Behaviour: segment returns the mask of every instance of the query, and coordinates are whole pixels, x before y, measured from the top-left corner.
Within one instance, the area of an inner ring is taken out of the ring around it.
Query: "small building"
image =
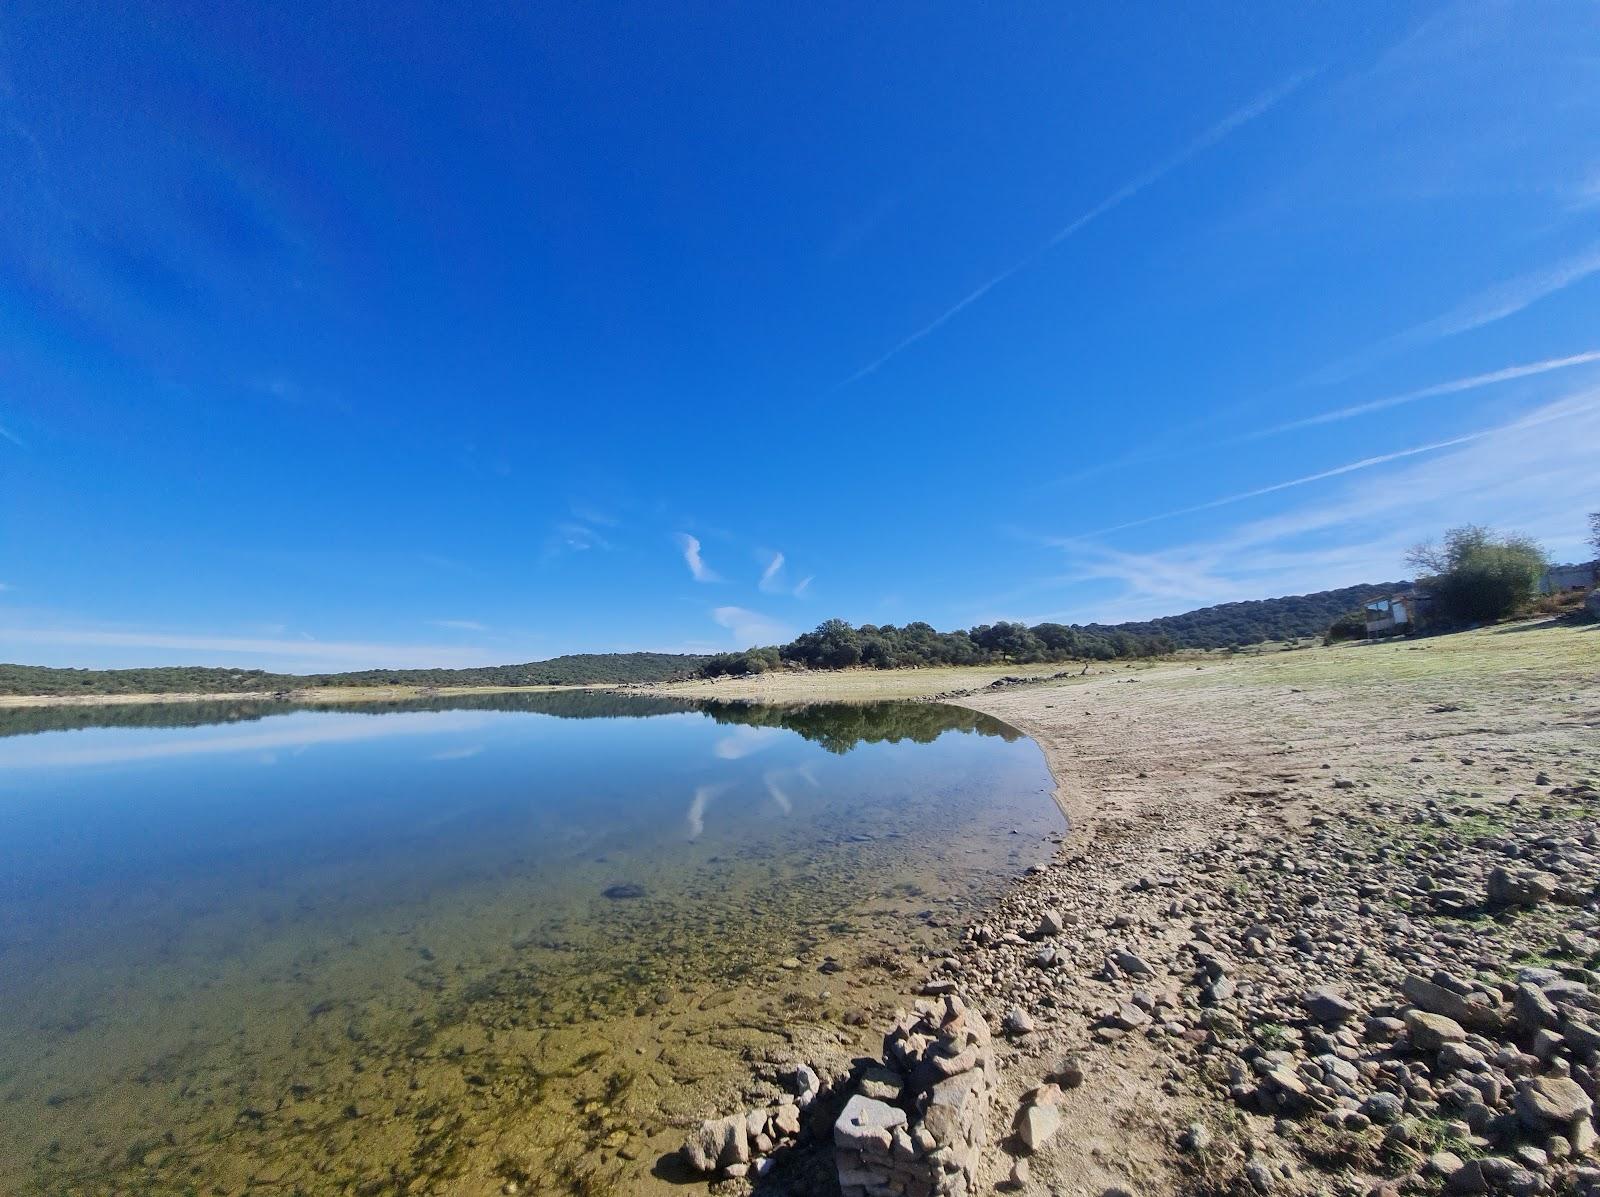
[[[1551,565],[1538,580],[1539,593],[1548,595],[1590,589],[1600,585],[1600,560],[1585,563]]]
[[[1364,609],[1367,637],[1371,638],[1410,634],[1418,630],[1424,618],[1429,599],[1427,595],[1413,588],[1366,602]]]

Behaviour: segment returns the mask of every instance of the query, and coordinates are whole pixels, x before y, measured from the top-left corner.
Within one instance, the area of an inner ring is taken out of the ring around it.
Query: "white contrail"
[[[1428,398],[1457,393],[1501,382],[1567,368],[1600,360],[1600,351],[1587,351],[1574,355],[1521,365],[1429,386],[1408,392],[1341,408],[1267,428],[1246,439],[1253,439],[1307,427],[1331,423]]]
[[[1087,533],[1070,539],[1075,540],[1117,532],[1184,515],[1201,512],[1377,466],[1393,461],[1474,442],[1508,432],[1544,424],[1592,410],[1600,404],[1592,402],[1579,405],[1559,405],[1555,411],[1545,411],[1520,420],[1456,437],[1362,459],[1298,478],[1226,496],[1199,504],[1172,510]]]
[[[931,334],[995,287],[1028,266],[1051,249],[1197,155],[1216,144],[1240,127],[1262,115],[1319,72],[1305,71],[1263,94],[1211,127],[1168,158],[1119,188],[1081,215],[1055,232],[1039,246],[979,286],[927,324],[904,338],[885,353],[831,388],[829,393],[842,389],[875,372],[910,346]]]

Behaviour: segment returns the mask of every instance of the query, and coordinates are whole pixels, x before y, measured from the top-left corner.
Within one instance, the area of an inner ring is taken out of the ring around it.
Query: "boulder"
[[[746,1115],[736,1114],[724,1118],[704,1121],[685,1143],[681,1155],[691,1168],[703,1173],[709,1173],[738,1164],[747,1164],[750,1159]]]
[[[1447,1044],[1465,1042],[1467,1035],[1466,1030],[1451,1018],[1421,1010],[1412,1009],[1406,1012],[1404,1019],[1413,1047],[1420,1052],[1435,1053]]]
[[[1566,1129],[1579,1119],[1587,1119],[1593,1110],[1593,1103],[1580,1085],[1569,1077],[1548,1076],[1525,1081],[1518,1085],[1514,1104],[1517,1117],[1527,1129],[1537,1132]]]
[[[1487,1035],[1496,1035],[1505,1028],[1505,1013],[1496,1006],[1490,1005],[1486,998],[1465,995],[1429,979],[1414,974],[1407,977],[1402,986],[1403,993],[1414,1005],[1426,1012],[1444,1016],[1471,1030]]]
[[[1357,1012],[1355,1005],[1334,991],[1325,988],[1308,991],[1302,998],[1302,1004],[1312,1018],[1319,1023],[1328,1026],[1340,1025],[1352,1018]]]
[[[1494,909],[1513,907],[1532,907],[1549,900],[1555,893],[1559,883],[1556,878],[1548,874],[1536,872],[1513,872],[1500,866],[1490,873],[1487,882],[1487,904]]]

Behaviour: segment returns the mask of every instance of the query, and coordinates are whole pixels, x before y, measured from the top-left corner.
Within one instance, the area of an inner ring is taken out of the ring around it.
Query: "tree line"
[[[574,654],[522,664],[453,669],[401,669],[301,675],[226,668],[178,666],[106,670],[73,669],[0,663],[0,695],[39,695],[175,693],[237,693],[351,686],[407,686],[442,687],[561,685],[652,683],[690,677],[708,659],[704,654],[625,653],[617,654]]]
[[[1313,594],[1218,605],[1171,617],[1116,625],[1002,622],[942,633],[925,622],[896,625],[859,625],[833,618],[788,643],[713,656],[700,667],[701,676],[746,675],[787,667],[816,669],[928,667],[946,665],[1019,664],[1147,658],[1185,649],[1232,648],[1268,641],[1318,636],[1344,611],[1400,586],[1400,582],[1349,587]]]

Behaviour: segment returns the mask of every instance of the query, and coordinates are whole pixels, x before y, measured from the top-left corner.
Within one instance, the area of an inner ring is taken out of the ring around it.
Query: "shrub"
[[[1364,611],[1358,608],[1346,612],[1338,617],[1329,627],[1324,635],[1323,642],[1328,645],[1342,641],[1365,638],[1366,624]]]
[[[1518,613],[1533,600],[1539,576],[1547,567],[1546,555],[1536,542],[1525,536],[1498,533],[1478,525],[1465,525],[1447,531],[1441,545],[1426,543],[1412,548],[1407,560],[1424,574],[1420,581],[1433,598],[1435,618],[1458,623],[1489,622]]]

